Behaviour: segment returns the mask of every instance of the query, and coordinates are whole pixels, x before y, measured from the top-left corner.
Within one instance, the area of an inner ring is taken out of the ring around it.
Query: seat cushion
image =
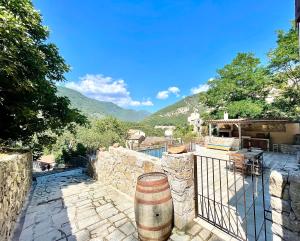
[[[227,151],[231,150],[231,146],[222,145],[218,144],[208,144],[207,147],[208,148],[212,149],[225,150]]]

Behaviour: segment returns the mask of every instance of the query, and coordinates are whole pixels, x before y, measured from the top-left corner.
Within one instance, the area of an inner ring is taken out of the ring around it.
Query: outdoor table
[[[244,155],[246,163],[250,168],[251,166],[251,174],[260,175],[263,167],[262,158],[263,152],[262,150],[254,149],[250,150],[252,151],[248,151],[248,149],[242,149],[236,152],[237,153],[243,155]]]
[[[249,149],[244,148],[240,150],[236,152],[236,153],[244,155],[246,159],[253,160],[259,159],[262,155],[263,154],[263,150],[253,149],[250,151],[247,150]]]

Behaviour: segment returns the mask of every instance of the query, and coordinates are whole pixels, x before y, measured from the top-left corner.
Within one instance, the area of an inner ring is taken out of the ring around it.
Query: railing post
[[[195,208],[195,217],[197,217],[199,212],[198,195],[198,183],[197,162],[197,155],[194,155],[194,166],[193,170],[194,174],[194,192]]]

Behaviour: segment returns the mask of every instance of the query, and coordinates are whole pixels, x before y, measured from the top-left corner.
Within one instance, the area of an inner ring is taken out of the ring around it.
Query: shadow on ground
[[[121,240],[127,238],[130,240],[138,240],[135,226],[133,205],[132,200],[113,189],[91,179],[82,172],[82,168],[70,171],[37,178],[37,183],[30,202],[26,211],[25,219],[23,225],[19,238],[20,241],[43,241],[74,240],[78,241],[91,240],[101,240],[105,237],[106,240]]]

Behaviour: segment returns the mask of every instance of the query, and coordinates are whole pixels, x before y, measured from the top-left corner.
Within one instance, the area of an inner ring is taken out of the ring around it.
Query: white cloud
[[[191,94],[197,94],[201,92],[205,92],[209,89],[209,85],[205,83],[206,84],[200,84],[196,87],[191,88]],[[208,83],[212,81],[214,78],[209,78],[211,79],[208,79],[207,83],[208,81]]]
[[[215,79],[213,78],[209,78],[207,82],[207,83],[206,83],[202,84],[200,84],[196,87],[191,88],[191,91],[190,89],[191,94],[197,94],[201,92],[205,92],[209,89],[209,85],[207,84],[208,83],[212,81],[213,80]]]
[[[153,104],[151,100],[149,99],[145,101],[131,101],[131,104],[129,105],[134,106],[153,106]]]
[[[159,91],[157,94],[156,98],[161,99],[165,99],[169,97],[169,92],[167,91]]]
[[[166,99],[168,98],[170,94],[173,94],[177,96],[175,97],[179,97],[180,96],[179,92],[180,94],[180,89],[178,87],[174,86],[170,87],[169,86],[168,90],[159,91],[156,96],[157,99]]]
[[[168,90],[169,92],[175,94],[178,98],[180,91],[180,89],[178,87],[172,86],[174,87],[169,87]]]
[[[127,85],[123,79],[113,79],[112,77],[106,76],[100,74],[96,75],[87,74],[83,77],[81,77],[79,82],[68,82],[65,86],[72,89],[76,90],[84,94],[89,97],[102,101],[109,101],[121,106],[152,106],[153,104],[150,99],[145,100],[141,101],[133,100],[130,93],[127,89]]]
[[[209,89],[209,85],[207,84],[201,84],[196,87],[191,88],[191,93],[193,94],[197,94],[201,92],[205,92]]]

